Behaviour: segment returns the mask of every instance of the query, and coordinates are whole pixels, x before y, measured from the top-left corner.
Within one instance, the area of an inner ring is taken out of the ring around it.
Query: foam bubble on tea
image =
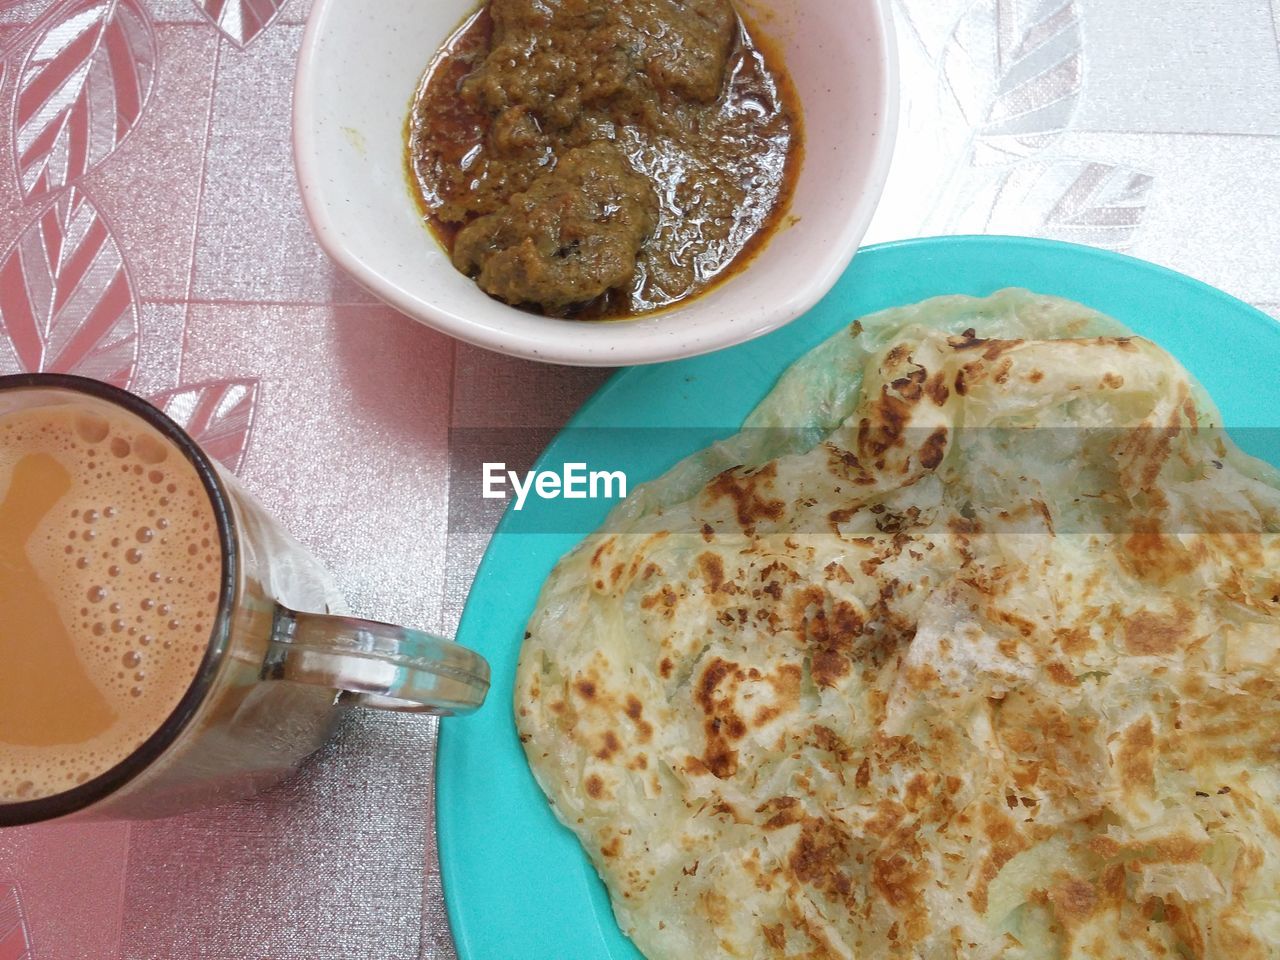
[[[55,795],[100,775],[126,758],[162,726],[189,688],[203,658],[217,610],[222,561],[213,509],[198,473],[177,448],[147,424],[121,411],[81,405],[53,405],[0,416],[0,804]]]

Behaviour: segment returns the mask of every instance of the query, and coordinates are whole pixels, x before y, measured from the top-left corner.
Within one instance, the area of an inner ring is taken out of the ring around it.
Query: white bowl
[[[306,209],[319,242],[332,257],[375,295],[417,320],[463,340],[501,352],[548,362],[608,366],[648,363],[709,352],[762,335],[800,316],[829,290],[850,261],[870,221],[887,175],[897,119],[897,75],[888,0],[760,0],[743,4],[759,29],[778,43],[798,91],[805,119],[806,149],[787,223],[745,269],[706,295],[649,316],[610,323],[544,318],[492,300],[455,268],[424,224],[409,187],[404,159],[406,120],[419,79],[436,50],[477,4],[477,0],[315,0],[304,36],[294,91],[293,135],[296,167]]]

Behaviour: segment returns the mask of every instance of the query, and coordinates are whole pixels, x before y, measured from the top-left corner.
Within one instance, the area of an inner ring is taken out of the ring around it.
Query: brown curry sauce
[[[588,301],[563,309],[548,309],[532,303],[517,304],[536,312],[582,320],[622,319],[647,314],[703,294],[744,268],[771,238],[785,218],[803,156],[803,125],[798,96],[775,47],[739,14],[719,96],[706,104],[666,98],[622,125],[590,121],[623,150],[631,166],[651,180],[657,201],[656,227],[638,252],[630,281]],[[451,255],[461,230],[515,192],[525,190],[535,172],[554,168],[563,151],[595,140],[575,128],[539,156],[537,144],[525,151],[525,171],[516,168],[513,175],[493,157],[506,131],[496,129],[495,116],[461,96],[464,83],[484,64],[493,43],[493,20],[487,5],[464,21],[432,60],[415,96],[408,122],[407,166],[414,194],[434,235]]]

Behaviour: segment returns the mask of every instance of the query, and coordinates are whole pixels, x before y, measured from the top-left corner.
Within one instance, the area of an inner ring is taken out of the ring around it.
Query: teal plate
[[[1220,406],[1226,425],[1245,450],[1279,464],[1280,408],[1280,323],[1199,281],[1138,260],[1085,247],[1035,240],[994,237],[956,237],[906,241],[863,249],[831,292],[808,315],[765,337],[709,356],[622,371],[610,380],[572,419],[570,428],[549,446],[539,463],[548,467],[576,461],[625,469],[633,484],[653,477],[716,437],[732,434],[792,361],[852,320],[867,313],[944,294],[986,295],[1010,285],[1074,299],[1111,316],[1170,351],[1199,378]],[[523,632],[545,577],[582,534],[539,532],[551,529],[588,530],[605,517],[609,502],[576,500],[574,523],[547,523],[547,511],[564,510],[564,501],[538,501],[531,497],[520,513],[508,510],[478,571],[457,639],[487,657],[494,671],[488,705],[474,716],[443,723],[438,766],[438,829],[445,896],[460,960],[638,960],[641,956],[615,925],[604,887],[571,833],[557,823],[527,767],[511,714],[513,679]],[[619,437],[618,427],[697,427],[712,429],[646,430],[631,450],[615,440],[607,451],[590,448],[594,439]]]

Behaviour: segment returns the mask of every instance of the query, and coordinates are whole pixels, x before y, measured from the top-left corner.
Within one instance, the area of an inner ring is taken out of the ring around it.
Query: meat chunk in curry
[[[475,219],[460,231],[454,242],[453,261],[458,270],[474,276],[483,290],[509,303],[537,303],[553,311],[597,298],[613,287],[625,284],[635,272],[637,256],[657,220],[657,200],[650,181],[631,167],[615,143],[600,141],[565,153],[554,169],[535,180],[527,191],[513,195],[503,208]]]

